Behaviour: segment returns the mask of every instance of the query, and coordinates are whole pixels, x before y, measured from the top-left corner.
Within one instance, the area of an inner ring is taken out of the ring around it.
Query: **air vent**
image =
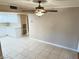
[[[11,9],[17,9],[17,7],[15,6],[10,6]]]

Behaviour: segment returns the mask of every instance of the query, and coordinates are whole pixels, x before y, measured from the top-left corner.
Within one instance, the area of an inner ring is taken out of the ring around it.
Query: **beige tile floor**
[[[26,38],[27,37],[23,38],[16,38],[10,37],[6,37],[4,38],[0,38],[1,44],[2,46],[2,50],[4,59],[77,59],[77,53],[75,52],[69,51],[61,48],[57,48],[57,47],[42,43],[38,41],[36,41],[32,39]]]

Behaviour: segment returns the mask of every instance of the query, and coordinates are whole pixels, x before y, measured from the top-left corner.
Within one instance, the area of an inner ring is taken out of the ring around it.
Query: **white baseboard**
[[[47,44],[54,46],[61,48],[68,50],[79,53],[79,51],[78,50],[66,47],[56,44],[50,43],[51,42],[46,42],[46,41],[33,38],[29,38],[40,42]]]

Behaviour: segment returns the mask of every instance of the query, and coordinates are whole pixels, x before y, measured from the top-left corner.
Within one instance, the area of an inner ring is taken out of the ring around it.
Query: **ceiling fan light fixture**
[[[38,17],[39,16],[45,15],[43,14],[47,12],[46,11],[43,6],[42,8],[40,4],[41,2],[42,1],[38,1],[39,4],[38,7],[36,7],[35,13]]]
[[[45,11],[44,7],[36,7],[35,13],[37,16],[41,16],[45,14],[43,13],[46,13],[46,9]]]
[[[34,14],[38,15],[36,16],[43,16],[45,14],[43,13],[39,12]]]

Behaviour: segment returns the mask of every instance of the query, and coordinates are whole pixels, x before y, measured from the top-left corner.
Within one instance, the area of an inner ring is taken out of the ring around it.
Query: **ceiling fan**
[[[43,9],[45,8],[41,6],[42,1],[43,2],[47,2],[45,1],[39,0],[35,2],[39,3],[38,4],[38,7],[35,7],[35,10],[22,10],[22,12],[24,12],[35,13],[37,16],[41,16],[48,12],[57,12],[57,10],[49,10]],[[15,6],[10,6],[11,9],[17,9],[17,7]]]

